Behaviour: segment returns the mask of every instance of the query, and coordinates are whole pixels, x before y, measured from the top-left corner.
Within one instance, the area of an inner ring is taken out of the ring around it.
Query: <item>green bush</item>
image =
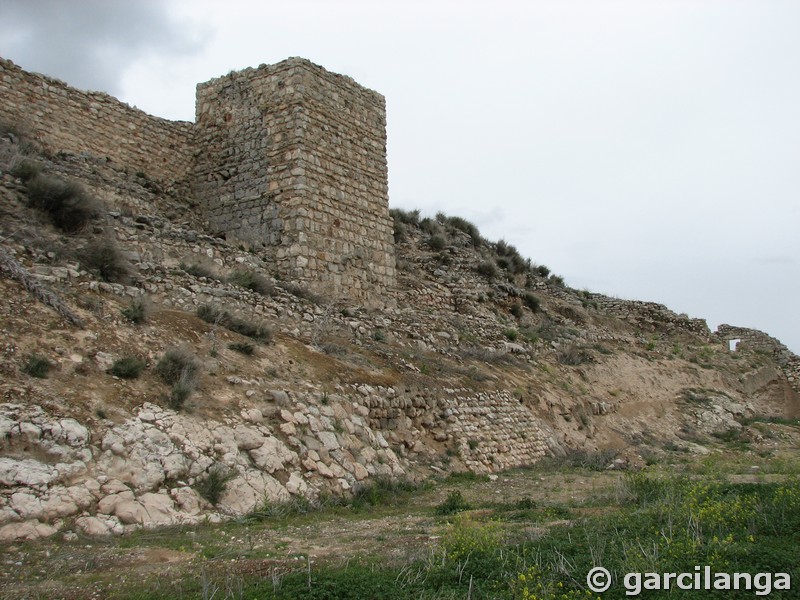
[[[39,378],[46,378],[52,366],[48,360],[40,355],[34,353],[34,354],[29,355],[25,364],[22,368],[23,372],[32,377]]]
[[[200,305],[197,309],[196,313],[199,318],[209,323],[216,324],[265,344],[272,342],[273,333],[270,327],[263,323],[253,323],[242,319],[233,315],[222,309],[208,305]]]
[[[184,263],[180,263],[179,267],[188,274],[198,278],[205,278],[211,280],[219,280],[218,276],[205,266],[196,263],[189,265]]]
[[[114,361],[108,372],[113,375],[123,379],[134,379],[138,377],[146,365],[145,361],[135,357],[125,357]]]
[[[452,217],[448,217],[442,213],[438,213],[436,217],[437,221],[438,221],[450,229],[460,231],[467,234],[471,238],[472,244],[476,248],[481,246],[484,242],[476,225],[461,217],[454,216]]]
[[[400,243],[405,241],[407,233],[407,228],[402,222],[395,220],[393,226],[393,235],[395,243]]]
[[[499,271],[496,263],[492,260],[488,260],[480,263],[476,268],[477,273],[485,277],[491,281],[495,279],[499,275]]]
[[[435,251],[439,251],[443,250],[446,246],[446,239],[441,235],[433,235],[429,240],[428,244],[431,250]]]
[[[40,173],[31,177],[27,182],[28,200],[30,205],[48,215],[52,223],[61,230],[70,233],[75,233],[81,231],[93,220],[99,216],[101,211],[99,203],[86,192],[83,187],[73,182],[68,182],[56,177]]]
[[[422,231],[432,236],[438,235],[442,235],[444,232],[442,225],[437,221],[428,217],[426,217],[420,221],[419,225]]]
[[[124,317],[134,324],[141,324],[147,321],[150,311],[150,305],[146,298],[142,297],[138,297],[131,300],[128,306],[121,311]]]
[[[519,302],[515,302],[511,306],[510,312],[515,318],[520,319],[522,318],[522,306]]]
[[[420,220],[420,210],[407,211],[402,209],[396,208],[389,211],[391,216],[395,221],[406,225],[419,226]]]
[[[186,377],[176,382],[172,387],[167,402],[169,407],[177,412],[182,409],[186,401],[194,390],[195,382]]]
[[[155,368],[157,373],[164,383],[172,385],[182,382],[196,382],[199,374],[200,365],[191,351],[184,347],[174,347],[166,350],[157,364]]]
[[[529,292],[524,295],[523,299],[525,304],[531,311],[535,312],[539,312],[540,308],[540,298]]]
[[[248,289],[263,296],[270,296],[273,292],[274,288],[272,283],[264,277],[252,271],[246,270],[236,270],[227,279],[228,282],[243,288]]]
[[[462,494],[459,490],[453,490],[448,495],[446,499],[436,507],[435,513],[439,515],[450,515],[471,509],[471,507],[464,498]]]
[[[570,366],[578,366],[584,364],[593,362],[592,356],[584,349],[580,346],[574,343],[572,343],[564,347],[563,347],[556,352],[556,359],[560,364]]]
[[[16,164],[10,171],[10,174],[26,183],[41,173],[42,167],[40,163],[31,160],[25,159]]]
[[[115,242],[109,238],[98,238],[90,241],[81,253],[81,258],[86,268],[99,276],[103,281],[117,283],[126,283],[130,275],[130,265]]]
[[[211,504],[216,506],[221,498],[226,488],[229,481],[235,477],[235,473],[221,464],[217,463],[211,467],[205,477],[197,481],[193,487],[197,493]]]
[[[305,299],[317,305],[325,304],[324,298],[314,293],[307,288],[291,283],[282,283],[281,286],[287,292],[299,298]]]
[[[228,344],[228,348],[245,355],[253,355],[255,347],[252,343],[246,342],[236,342]]]
[[[508,340],[513,342],[517,340],[519,335],[518,331],[515,329],[510,328],[503,331],[504,335]]]

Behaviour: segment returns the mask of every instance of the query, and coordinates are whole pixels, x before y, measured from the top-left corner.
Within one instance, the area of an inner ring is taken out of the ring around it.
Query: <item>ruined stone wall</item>
[[[800,358],[792,352],[782,343],[778,340],[761,331],[752,329],[722,324],[717,329],[715,335],[725,343],[737,339],[741,341],[737,346],[737,350],[747,350],[767,353],[773,356],[781,367],[793,389],[800,394]]]
[[[675,313],[662,304],[651,302],[624,300],[610,297],[599,294],[591,294],[590,300],[598,303],[598,308],[612,315],[626,320],[633,325],[648,330],[662,330],[670,332],[676,329],[684,330],[694,334],[706,337],[711,334],[705,319],[691,318],[685,315]]]
[[[119,169],[125,168],[145,173],[150,178],[180,185],[188,180],[193,160],[192,132],[193,124],[186,122],[173,122],[149,115],[103,93],[77,90],[56,79],[24,71],[12,62],[0,58],[0,120],[34,138],[50,153],[86,154],[107,159]]]
[[[367,301],[380,299],[383,293],[396,284],[393,227],[388,211],[385,117],[384,97],[355,83],[352,79],[331,73],[303,59],[290,59],[275,65],[244,70],[197,86],[197,144],[204,149],[196,164],[196,195],[206,209],[212,228],[260,247],[282,277],[302,282],[314,291]]]
[[[505,391],[481,392],[448,389],[422,390],[409,394],[386,393],[382,390],[375,390],[369,386],[360,386],[358,390],[364,398],[363,403],[368,409],[369,425],[384,435],[393,445],[414,449],[431,440],[441,443],[458,455],[468,469],[477,473],[487,473],[532,464],[557,449],[559,445],[546,425],[525,406]]]

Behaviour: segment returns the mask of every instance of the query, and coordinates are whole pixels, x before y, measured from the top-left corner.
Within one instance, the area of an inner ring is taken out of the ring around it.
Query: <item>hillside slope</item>
[[[275,281],[261,257],[243,245],[207,235],[204,223],[180,189],[91,156],[47,155],[14,130],[0,137],[0,232],[3,347],[0,416],[0,540],[29,539],[61,532],[100,534],[244,514],[265,503],[343,495],[375,477],[419,479],[452,471],[492,472],[535,462],[545,456],[583,450],[612,449],[618,467],[634,465],[665,448],[702,453],[713,434],[759,437],[747,420],[756,416],[798,418],[798,358],[765,334],[732,328],[712,334],[703,321],[678,315],[657,304],[625,301],[568,288],[546,268],[525,262],[511,245],[484,241],[471,224],[457,218],[420,219],[418,214],[395,211],[399,285],[381,312],[321,298],[287,281]],[[68,181],[81,183],[85,192],[62,191]],[[732,336],[746,340],[733,352],[727,343]],[[37,298],[57,298],[60,312]]]

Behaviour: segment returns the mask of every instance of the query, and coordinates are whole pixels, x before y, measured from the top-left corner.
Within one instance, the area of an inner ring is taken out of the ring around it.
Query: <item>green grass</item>
[[[737,483],[715,478],[716,464],[699,464],[693,474],[675,475],[676,466],[622,474],[594,473],[582,466],[568,475],[521,469],[504,474],[493,484],[484,476],[458,475],[421,488],[407,481],[377,480],[358,489],[354,503],[324,497],[317,503],[297,498],[282,504],[266,504],[252,516],[216,526],[206,524],[143,532],[90,543],[128,548],[164,548],[195,555],[192,561],[121,581],[109,597],[144,600],[212,597],[253,599],[392,598],[449,599],[475,598],[565,600],[597,598],[586,594],[585,574],[598,564],[615,574],[615,585],[601,596],[605,600],[629,598],[621,577],[628,572],[693,572],[694,565],[708,565],[717,572],[789,572],[796,583],[800,573],[795,551],[800,538],[800,481],[792,476],[765,483]],[[663,599],[754,598],[754,591],[691,592],[648,591],[640,597]],[[417,515],[418,545],[405,546],[396,535],[415,536],[404,526],[402,534],[383,525],[385,517]],[[334,549],[308,562],[306,551],[319,543],[313,532],[320,526],[336,535]],[[585,492],[581,501],[568,500],[570,487],[590,479],[602,482],[602,502]],[[349,549],[350,533],[371,526],[375,541],[365,552]],[[517,491],[528,488],[532,495],[504,496],[512,480]],[[793,593],[775,590],[768,598],[794,598]],[[93,576],[89,570],[73,581],[83,585]],[[70,552],[87,552],[81,539]],[[437,506],[456,506],[437,517]],[[443,503],[441,491],[451,492]],[[502,490],[504,499],[492,494]]]

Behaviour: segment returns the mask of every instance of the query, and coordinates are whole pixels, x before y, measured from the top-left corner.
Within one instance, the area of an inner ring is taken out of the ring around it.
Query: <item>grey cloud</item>
[[[144,0],[91,0],[75,1],[53,0],[5,0],[0,7],[0,55],[15,61],[26,69],[56,75],[70,84],[80,88],[105,91],[114,94],[119,94],[124,69],[135,61],[151,54],[176,56],[191,52],[198,47],[200,36],[194,31],[171,18],[163,2]]]

